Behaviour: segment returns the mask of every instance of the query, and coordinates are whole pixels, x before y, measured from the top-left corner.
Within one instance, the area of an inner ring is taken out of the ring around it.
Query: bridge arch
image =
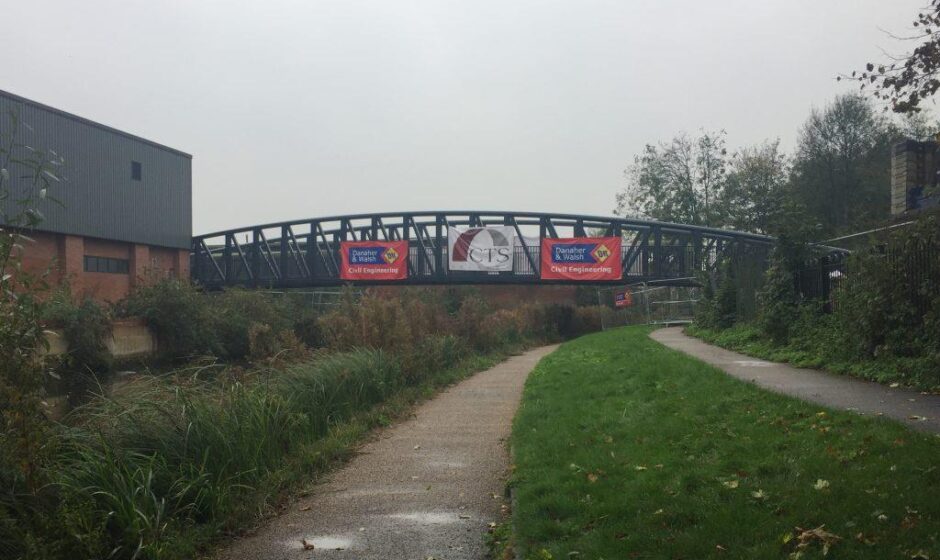
[[[572,280],[546,280],[540,276],[541,240],[598,236],[620,238],[621,276],[616,280],[591,281],[586,283],[615,285],[654,282],[676,285],[695,285],[698,272],[707,271],[725,255],[765,259],[774,238],[763,235],[706,227],[638,219],[571,214],[474,210],[383,213],[334,216],[264,224],[215,232],[194,237],[192,243],[191,268],[193,280],[209,289],[233,286],[279,288],[340,286],[350,282],[340,276],[340,244],[349,241],[407,241],[408,276],[402,280],[357,282],[364,284],[426,285],[443,284],[565,284]],[[512,271],[483,273],[449,270],[447,230],[452,227],[482,227],[505,226],[516,232]]]

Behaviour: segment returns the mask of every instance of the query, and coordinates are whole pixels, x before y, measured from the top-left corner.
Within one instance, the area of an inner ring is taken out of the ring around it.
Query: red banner
[[[407,278],[408,272],[407,268],[408,241],[345,241],[340,243],[341,263],[340,277],[345,280],[402,280]]]
[[[541,279],[581,280],[586,281],[611,280],[619,280],[622,274],[621,265],[621,241],[619,237],[585,237],[561,239],[542,238],[541,247]]]
[[[622,307],[629,307],[633,305],[632,293],[629,289],[623,290],[625,291],[615,293],[615,306],[619,308]]]

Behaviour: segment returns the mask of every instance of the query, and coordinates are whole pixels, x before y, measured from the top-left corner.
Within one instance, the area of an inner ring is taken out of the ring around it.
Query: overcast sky
[[[924,0],[688,0],[554,1],[546,0],[390,1],[30,0],[3,4],[4,49],[0,49],[0,88],[168,145],[193,154],[194,233],[265,222],[355,212],[437,209],[497,209],[610,214],[626,167],[645,143],[668,139],[677,132],[725,128],[731,147],[778,137],[789,150],[808,111],[853,87],[834,82],[834,76],[901,48],[878,28],[904,33]]]

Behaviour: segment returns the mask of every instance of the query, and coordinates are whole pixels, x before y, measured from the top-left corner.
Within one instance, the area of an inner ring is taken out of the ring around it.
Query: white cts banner
[[[449,269],[457,271],[512,271],[515,231],[512,226],[493,226],[480,228],[471,228],[461,231],[455,228],[448,228]]]

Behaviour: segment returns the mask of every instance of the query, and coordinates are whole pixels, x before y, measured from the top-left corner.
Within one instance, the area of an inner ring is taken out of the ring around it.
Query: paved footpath
[[[651,334],[652,338],[669,347],[679,350],[719,368],[731,375],[770,390],[834,408],[846,409],[865,415],[881,415],[898,420],[912,428],[927,432],[940,433],[940,395],[926,395],[906,388],[893,388],[880,384],[855,378],[761,360],[711,345],[684,334],[680,327],[658,329]]]
[[[547,346],[524,353],[463,381],[418,407],[411,419],[380,432],[376,439],[362,446],[360,454],[314,489],[311,495],[291,505],[291,509],[252,536],[238,540],[219,554],[219,558],[232,559],[298,560],[302,559],[449,560],[477,560],[485,557],[483,536],[490,522],[498,521],[509,463],[506,443],[526,378],[538,361],[557,347]]]

